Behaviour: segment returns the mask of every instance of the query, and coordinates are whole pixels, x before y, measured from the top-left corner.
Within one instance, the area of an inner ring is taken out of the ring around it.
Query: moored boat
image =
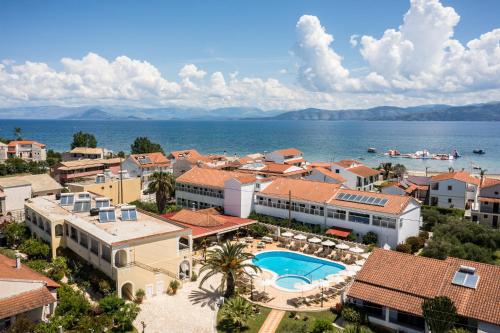
[[[482,149],[476,149],[472,151],[474,152],[472,153],[477,154],[485,154],[485,151]]]
[[[376,153],[376,149],[371,147],[367,149],[367,152],[370,153]]]

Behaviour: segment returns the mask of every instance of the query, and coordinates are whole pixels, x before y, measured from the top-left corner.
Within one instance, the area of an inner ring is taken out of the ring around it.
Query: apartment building
[[[371,231],[378,235],[379,246],[387,246],[394,247],[398,244],[404,242],[408,237],[418,235],[421,220],[420,213],[420,205],[414,198],[377,193],[368,193],[361,191],[341,188],[338,184],[325,183],[313,181],[278,178],[257,193],[253,210],[258,213],[287,219],[290,214],[292,219],[306,223],[320,225],[325,229],[338,227],[342,230],[350,230],[360,241],[362,236]]]
[[[339,174],[335,173],[330,170],[326,168],[320,167],[314,167],[308,176],[305,177],[305,179],[313,181],[318,181],[328,183],[338,184],[342,184],[346,183],[347,180]]]
[[[245,218],[251,213],[253,205],[253,195],[256,188],[261,186],[254,175],[237,172],[214,169],[208,169],[195,167],[182,175],[176,179],[176,201],[179,206],[197,209],[209,208],[213,207],[226,214]]]
[[[276,150],[275,151],[265,154],[265,160],[268,162],[272,162],[280,164],[294,165],[298,167],[305,166],[306,162],[301,151],[295,148],[288,148],[284,149]]]
[[[366,166],[360,162],[355,160],[341,160],[336,162],[332,162],[330,168],[331,171],[343,177],[347,181],[343,184],[349,188],[364,191],[374,191],[374,183],[378,180],[380,173],[379,171]]]
[[[495,229],[500,229],[500,180],[488,178],[485,178],[481,184],[478,196],[477,203],[473,206],[471,214],[472,214],[472,221],[480,223],[491,227]]]
[[[17,140],[13,141],[10,141],[7,146],[7,158],[20,158],[25,160],[34,161],[46,161],[46,146],[43,144],[36,141],[30,140]]]
[[[144,289],[148,298],[164,293],[172,279],[181,279],[190,277],[192,241],[191,230],[160,217],[137,209],[127,204],[112,206],[108,198],[97,197],[88,193],[62,193],[59,199],[54,196],[35,197],[27,201],[25,205],[26,224],[33,234],[50,244],[52,257],[56,256],[58,247],[68,248],[115,281],[118,295],[125,298],[132,299],[138,289]]]
[[[84,177],[95,176],[109,170],[116,175],[120,170],[121,158],[111,158],[109,159],[85,159],[69,161],[60,161],[54,168],[53,177],[62,184]]]
[[[54,313],[57,303],[57,289],[60,285],[44,275],[34,271],[22,264],[20,258],[12,259],[0,254],[0,330],[7,330],[16,320],[18,316],[23,315],[33,322],[45,321]]]
[[[8,145],[2,142],[0,142],[0,161],[3,161],[7,159],[8,157]]]
[[[159,152],[143,154],[133,154],[129,155],[127,159],[123,163],[122,168],[127,171],[130,177],[139,177],[141,180],[143,189],[147,187],[149,183],[149,177],[156,172],[172,173],[171,162],[167,159],[163,153]]]
[[[93,148],[89,147],[76,147],[71,150],[62,154],[62,159],[65,161],[77,160],[82,159],[101,159],[108,158],[112,157],[113,152],[107,149],[100,147]]]
[[[480,179],[473,176],[469,173],[464,171],[452,172],[444,173],[431,177],[429,192],[429,202],[431,206],[436,206],[446,208],[455,208],[469,210],[476,201],[480,183]]]
[[[112,204],[129,203],[141,199],[142,188],[141,187],[141,179],[137,177],[133,178],[128,175],[127,171],[121,171],[117,174],[114,174],[109,171],[108,172],[97,175],[93,177],[87,177],[79,179],[77,181],[66,184],[70,192],[89,192],[104,197],[109,198]]]
[[[252,174],[262,178],[271,177],[284,177],[297,179],[301,178],[305,176],[309,173],[309,168],[300,166],[286,164],[282,164],[271,162],[256,162],[243,165],[237,169],[240,172]]]
[[[440,260],[380,249],[375,249],[355,278],[354,282],[347,291],[347,301],[363,309],[371,323],[385,328],[389,331],[415,333],[428,332],[422,310],[422,304],[424,300],[440,296],[446,296],[452,300],[456,308],[461,323],[466,325],[471,332],[500,333],[500,266],[481,263],[449,257],[444,260]]]
[[[350,231],[360,239],[369,231],[377,233],[380,247],[386,245],[393,247],[410,237],[418,235],[420,223],[420,205],[414,198],[401,196],[366,192],[341,188],[339,184],[278,177],[261,179],[236,172],[195,168],[178,178],[176,186],[176,198],[178,205],[197,209],[215,207],[226,214],[246,218],[251,211],[280,218],[291,218],[306,223],[320,225],[326,229],[335,227]]]

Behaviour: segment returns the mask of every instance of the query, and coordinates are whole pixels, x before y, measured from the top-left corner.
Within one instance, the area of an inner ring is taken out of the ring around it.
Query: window
[[[136,221],[137,219],[137,212],[135,207],[123,207],[121,210],[121,214],[122,220],[127,221]]]
[[[339,174],[341,172],[339,171],[341,170],[337,169],[336,168],[335,173]]]
[[[452,199],[450,198],[448,198],[448,203],[452,203]]]
[[[349,212],[349,221],[352,222],[358,223],[369,224],[370,219],[370,215],[366,214],[357,213],[353,212]]]
[[[111,250],[110,246],[106,245],[107,244],[102,244],[102,253],[101,258],[110,263],[111,261]]]
[[[96,183],[105,183],[105,176],[102,174],[100,174],[96,176]]]
[[[90,199],[90,193],[84,192],[78,194],[78,199]]]
[[[452,191],[452,185],[448,185],[447,189],[448,187],[448,191]]]
[[[99,219],[101,223],[110,222],[115,221],[115,211],[113,207],[108,208],[100,208],[99,215]]]
[[[434,190],[439,190],[439,183],[431,183],[431,189]]]
[[[59,224],[55,226],[55,236],[58,237],[59,237],[63,235],[63,226]]]
[[[77,241],[78,239],[78,233],[77,229],[76,229],[73,227],[71,227],[71,239],[74,239],[72,240]]]
[[[95,254],[95,255],[99,255],[99,242],[93,238],[90,238],[91,248],[90,247],[91,252]]]
[[[90,199],[86,199],[84,200],[77,200],[74,202],[73,211],[76,212],[86,212],[90,211],[91,205]]]
[[[373,220],[372,224],[376,226],[387,228],[396,229],[396,218],[380,216],[373,216]]]
[[[329,218],[333,218],[341,220],[345,220],[346,218],[346,212],[345,210],[341,210],[335,209],[333,210],[329,209],[328,212],[328,216]]]
[[[72,194],[61,194],[60,203],[60,205],[72,205],[74,201],[74,194],[70,193]]]
[[[80,239],[79,243],[82,247],[87,248],[88,246],[88,239],[87,234],[86,234],[82,232],[80,234]]]
[[[110,202],[109,199],[105,198],[100,198],[96,199],[96,208],[108,207],[110,206]]]

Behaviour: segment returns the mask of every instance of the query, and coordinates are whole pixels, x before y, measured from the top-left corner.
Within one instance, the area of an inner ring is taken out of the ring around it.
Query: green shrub
[[[296,320],[298,321],[288,321],[282,322],[284,323],[280,325],[280,332],[293,333],[307,333],[309,332],[308,325],[306,322],[300,321]]]
[[[342,308],[341,315],[346,322],[356,324],[360,324],[362,319],[362,317],[360,312],[356,307],[349,305],[347,305]]]
[[[406,244],[408,244],[409,245],[411,249],[411,253],[415,253],[419,251],[425,244],[425,240],[419,237],[411,236],[413,237],[408,237],[406,240]]]
[[[377,244],[378,242],[378,236],[375,232],[371,231],[370,231],[363,236],[362,240],[363,244],[369,245],[370,244]]]
[[[175,279],[174,279],[170,281],[169,286],[173,294],[176,294],[177,290],[179,286],[179,281],[178,281]]]
[[[26,240],[19,248],[20,251],[26,254],[27,254],[29,259],[45,259],[49,256],[50,249],[48,245],[42,241],[34,238],[29,238],[31,239]]]
[[[248,229],[250,234],[254,237],[261,237],[265,236],[269,234],[269,231],[266,226],[259,224],[252,224]]]
[[[136,292],[135,295],[135,302],[139,304],[141,304],[145,296],[145,292],[144,290],[139,288]]]
[[[193,281],[191,282],[197,281],[198,275],[194,272],[192,272],[191,275],[190,281]]]
[[[334,332],[334,329],[332,324],[329,320],[323,319],[316,319],[314,322],[311,332],[312,333],[327,333]]]
[[[16,248],[28,238],[29,232],[27,227],[23,224],[13,222],[15,223],[10,223],[3,227],[1,231],[5,236],[7,241],[7,245],[12,248]]]
[[[397,245],[395,249],[396,251],[404,253],[408,253],[408,254],[412,253],[412,250],[410,245],[405,243],[401,243]]]
[[[65,275],[68,269],[67,263],[65,258],[63,257],[55,257],[49,265],[49,277],[57,281],[60,281]]]
[[[425,231],[420,231],[418,237],[424,239],[424,240],[428,240],[429,238],[429,232]]]
[[[25,263],[28,267],[40,273],[45,274],[48,270],[51,264],[44,259],[36,259],[38,260],[34,260],[26,261]]]

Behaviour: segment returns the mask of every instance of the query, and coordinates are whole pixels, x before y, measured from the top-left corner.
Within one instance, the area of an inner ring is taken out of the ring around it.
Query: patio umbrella
[[[356,265],[361,266],[363,266],[366,261],[367,260],[363,259],[361,260],[357,260],[355,261]]]
[[[343,270],[339,272],[339,275],[346,276],[352,276],[356,275],[356,272],[351,270]]]
[[[253,276],[258,276],[258,273],[256,272],[252,269],[247,266],[246,267],[245,265],[244,270],[248,275]]]
[[[354,247],[349,248],[349,252],[350,251],[354,253],[362,253],[365,251],[357,246],[356,246]]]
[[[283,233],[282,232],[281,236],[286,237],[292,237],[295,235],[291,232],[288,231]]]
[[[313,243],[320,243],[321,241],[322,240],[316,237],[314,237],[309,239],[308,238],[308,242]]]
[[[360,254],[362,255],[360,256],[366,259],[368,259],[368,257],[369,257],[371,253],[369,252],[367,253]]]
[[[344,243],[340,243],[336,245],[336,248],[343,250],[345,250],[349,249],[349,246],[346,244]]]
[[[328,247],[333,246],[336,244],[336,243],[330,240],[325,240],[327,241],[323,241],[321,244]]]
[[[301,291],[301,296],[303,296],[303,292],[306,291],[310,290],[312,287],[312,285],[311,284],[303,283],[299,282],[294,284],[294,288],[299,291]]]
[[[218,245],[213,245],[215,246],[208,247],[207,250],[210,251],[214,251],[218,249],[222,249],[222,247]]]
[[[300,240],[304,240],[308,238],[304,235],[302,234],[298,234],[294,236],[294,239]]]

